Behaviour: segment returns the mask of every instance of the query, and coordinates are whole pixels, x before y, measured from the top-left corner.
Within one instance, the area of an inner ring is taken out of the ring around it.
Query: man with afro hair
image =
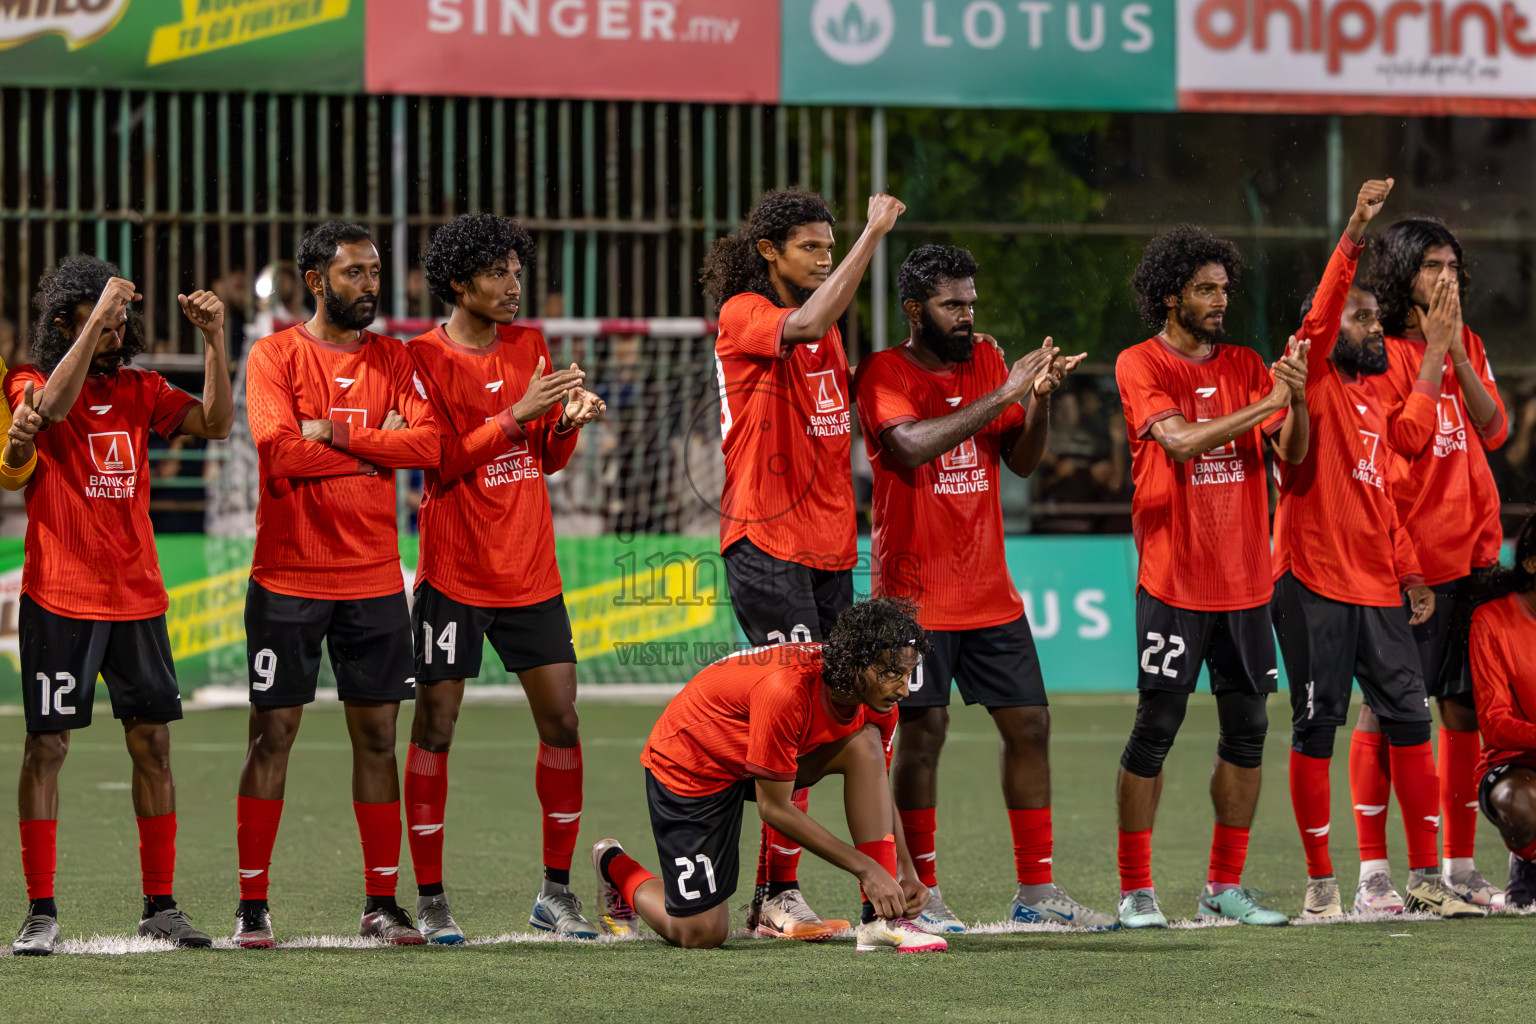
[[[274,939],[268,901],[270,861],[282,813],[289,757],[306,705],[316,699],[322,641],[328,649],[353,751],[351,790],[363,856],[365,900],[358,933],[399,945],[420,945],[424,939],[396,898],[401,834],[399,771],[395,751],[399,704],[414,697],[409,613],[400,566],[394,470],[436,466],[440,444],[431,409],[401,342],[369,331],[378,307],[382,265],[378,251],[362,225],[327,221],[301,237],[296,262],[317,308],[310,320],[256,341],[247,360],[247,408],[259,466],[257,533],[245,612],[251,708],[248,749],[237,796],[237,840],[240,893],[234,942],[243,949],[272,948]]]
[[[21,849],[30,907],[12,950],[19,955],[49,955],[60,933],[54,888],[60,771],[68,753],[71,732],[90,726],[97,676],[104,678],[133,763],[132,793],[140,840],[143,908],[138,934],[197,949],[212,946],[211,938],[194,927],[173,897],[177,823],[168,723],[183,717],[165,615],[168,605],[149,515],[150,488],[145,467],[149,433],[224,439],[232,426],[233,408],[225,345],[223,303],[209,290],[177,296],[184,314],[201,332],[206,353],[203,402],[173,387],[157,373],[128,366],[143,349],[142,322],[129,306],[142,298],[115,266],[93,257],[72,255],[43,277],[38,289],[32,364],[14,368],[4,379],[5,398],[16,410],[0,475],[16,480],[36,461],[26,491],[28,519],[18,626],[26,724],[19,790]]]
[[[448,755],[467,680],[478,676],[486,639],[524,687],[540,739],[534,779],[543,821],[544,884],[534,901],[529,924],[562,937],[596,938],[568,884],[582,806],[582,760],[576,707],[575,649],[563,595],[545,475],[563,469],[573,453],[580,428],[605,411],[603,402],[581,386],[584,375],[576,364],[553,372],[547,343],[537,330],[513,324],[521,302],[521,274],[534,249],[530,237],[515,221],[487,214],[462,215],[438,228],[422,255],[428,286],[451,310],[446,322],[409,342],[407,347],[441,433],[441,461],[427,470],[419,519],[420,547],[412,614],[417,699],[405,769],[405,811],[418,891],[418,922],[427,941],[456,944],[464,939],[449,910],[442,878]]]
[[[725,473],[721,505],[721,548],[733,609],[747,640],[754,645],[822,639],[853,598],[852,570],[856,562],[856,518],[851,468],[851,408],[847,358],[836,322],[850,305],[876,247],[906,207],[891,195],[871,196],[864,230],[841,265],[833,266],[834,219],[823,197],[797,188],[763,195],[742,230],[717,240],[700,273],[704,290],[714,301],[719,320],[716,354]],[[816,937],[847,922],[821,921],[805,902],[796,877],[800,849],[765,825],[748,927],[782,938]]]
[[[1377,238],[1369,281],[1378,302],[1385,347],[1385,371],[1369,379],[1392,414],[1389,442],[1404,463],[1390,482],[1399,518],[1411,539],[1427,584],[1436,594],[1434,613],[1413,632],[1427,689],[1440,708],[1437,770],[1442,818],[1443,874],[1449,887],[1470,903],[1498,908],[1504,894],[1477,870],[1474,859],[1477,818],[1478,723],[1466,639],[1475,579],[1497,563],[1503,538],[1499,515],[1501,500],[1486,454],[1508,439],[1508,423],[1482,339],[1460,320],[1467,279],[1461,243],[1444,224],[1426,217],[1396,222]],[[1386,796],[1390,789],[1390,767],[1377,716],[1367,707],[1359,717],[1351,741],[1350,770],[1358,829],[1371,837],[1369,858],[1363,854],[1362,888],[1385,868]],[[1443,322],[1432,313],[1438,296],[1454,315]]]
[[[722,946],[729,933],[729,900],[737,887],[739,842],[744,802],[755,799],[760,817],[782,835],[859,879],[864,899],[856,946],[859,951],[927,952],[947,950],[946,941],[917,929],[908,918],[921,910],[929,898],[903,841],[887,777],[886,753],[896,724],[895,705],[908,694],[910,674],[929,650],[929,640],[906,602],[883,597],[851,606],[841,615],[824,642],[792,642],[749,649],[706,666],[673,698],[656,722],[641,757],[662,878],[644,869],[611,837],[591,848],[606,921],[638,915],[667,942],[692,949]],[[832,774],[841,775],[851,844],[843,842],[793,803],[792,793]],[[831,938],[825,929],[811,939]]]
[[[1298,463],[1307,451],[1309,433],[1304,394],[1307,343],[1291,339],[1285,357],[1271,368],[1253,349],[1228,343],[1224,327],[1230,292],[1238,283],[1241,258],[1235,246],[1195,226],[1176,227],[1148,244],[1132,279],[1139,312],[1155,336],[1120,353],[1115,370],[1133,457],[1133,530],[1139,555],[1135,634],[1138,650],[1138,708],[1118,777],[1118,856],[1121,876],[1120,927],[1167,927],[1151,878],[1151,835],[1162,784],[1162,769],[1204,665],[1208,667],[1221,725],[1210,789],[1216,816],[1207,885],[1200,896],[1199,913],[1258,925],[1284,925],[1287,916],[1263,906],[1240,882],[1258,795],[1268,696],[1278,685],[1269,604],[1271,589],[1264,448],[1269,439],[1281,460]]]

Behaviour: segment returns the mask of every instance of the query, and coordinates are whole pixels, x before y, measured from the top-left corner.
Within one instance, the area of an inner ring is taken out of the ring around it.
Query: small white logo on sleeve
[[[493,393],[499,392],[504,384],[504,380],[498,380],[496,381],[487,383],[484,388]]]
[[[356,382],[356,378],[335,377],[335,380],[344,390]]]
[[[1217,392],[1218,388],[1213,386],[1197,388],[1196,391],[1197,395],[1202,398],[1210,398]]]
[[[946,397],[945,400],[950,407],[958,407],[962,400],[962,396],[955,396],[953,397]]]
[[[89,408],[91,412],[97,415],[103,415],[112,409],[112,405],[108,404],[109,405],[100,405],[90,406]]]

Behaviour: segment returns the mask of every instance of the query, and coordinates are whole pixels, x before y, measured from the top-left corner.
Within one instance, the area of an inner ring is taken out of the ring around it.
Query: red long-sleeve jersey
[[[258,454],[260,488],[252,579],[274,593],[321,599],[360,599],[396,593],[403,588],[398,546],[394,468],[429,468],[439,463],[439,440],[430,405],[402,343],[363,331],[358,342],[344,346],[323,342],[300,325],[257,341],[247,359],[247,403],[251,429]],[[333,439],[330,445],[303,439],[300,421],[330,419]],[[379,428],[390,411],[399,412],[409,423],[404,430],[384,430]],[[367,464],[379,468],[377,475],[364,475]]]
[[[1288,571],[1312,591],[1337,601],[1367,606],[1387,607],[1401,605],[1403,588],[1424,582],[1408,533],[1401,528],[1386,478],[1389,467],[1387,408],[1368,381],[1342,375],[1330,357],[1339,334],[1343,310],[1361,249],[1346,236],[1337,245],[1298,337],[1311,340],[1306,391],[1310,422],[1310,450],[1300,466],[1279,462],[1280,498],[1274,524],[1273,562],[1276,579]]]
[[[1473,614],[1470,642],[1470,659],[1478,721],[1483,741],[1483,752],[1478,776],[1497,764],[1518,763],[1536,768],[1536,614],[1524,594],[1513,594],[1481,606]]]
[[[1469,360],[1495,403],[1495,413],[1488,423],[1478,428],[1468,413],[1449,353],[1445,358],[1438,383],[1417,380],[1427,347],[1421,340],[1387,337],[1388,371],[1369,380],[1389,410],[1389,437],[1395,457],[1389,479],[1399,518],[1410,535],[1427,583],[1433,585],[1464,577],[1476,567],[1498,560],[1496,550],[1490,558],[1479,542],[1492,524],[1497,525],[1500,503],[1497,488],[1484,451],[1499,447],[1508,436],[1507,419],[1480,337],[1464,326],[1463,340]]]
[[[556,430],[563,409],[559,404],[534,421],[518,425],[511,408],[526,393],[541,358],[547,374],[553,368],[546,343],[538,331],[520,326],[503,326],[493,344],[478,350],[454,343],[441,326],[414,339],[406,346],[432,404],[441,437],[441,464],[426,471],[424,493],[418,519],[421,541],[416,583],[427,582],[457,602],[478,607],[524,607],[561,594],[550,505],[544,475],[564,468],[573,453],[580,432]]]

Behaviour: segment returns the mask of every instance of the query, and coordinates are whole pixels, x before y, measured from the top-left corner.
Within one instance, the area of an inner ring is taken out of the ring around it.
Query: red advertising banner
[[[780,93],[780,0],[391,0],[367,5],[365,80],[369,92],[725,102],[777,102]]]
[[[1536,0],[1178,0],[1177,83],[1180,109],[1402,115],[1536,116]]]

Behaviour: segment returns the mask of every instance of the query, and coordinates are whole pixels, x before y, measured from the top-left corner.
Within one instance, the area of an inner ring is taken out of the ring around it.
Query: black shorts
[[[1195,691],[1202,665],[1209,668],[1211,693],[1269,694],[1278,690],[1277,665],[1269,605],[1230,611],[1200,611],[1179,608],[1166,603],[1140,588],[1136,596],[1136,633],[1139,652],[1138,689],[1190,693]]]
[[[466,605],[455,601],[426,582],[415,590],[410,616],[415,649],[414,671],[417,684],[476,678],[480,674],[484,642],[488,638],[507,671],[516,673],[540,666],[576,662],[570,619],[561,594],[529,606],[492,608]]]
[[[722,554],[734,612],[748,641],[754,646],[788,642],[819,642],[826,638],[837,618],[853,603],[853,570],[825,570],[775,558],[743,537]]]
[[[1012,622],[984,628],[952,631],[931,630],[927,633],[933,647],[909,679],[909,696],[900,701],[902,708],[949,706],[951,681],[956,682],[965,705],[980,704],[986,708],[1045,706],[1047,701],[1038,657],[1026,616],[1022,614]]]
[[[1431,587],[1435,597],[1434,611],[1427,621],[1411,628],[1420,659],[1421,669],[1429,696],[1438,698],[1458,697],[1470,706],[1473,697],[1468,644],[1472,603],[1473,578],[1468,576]]]
[[[316,697],[322,637],[326,643],[341,700],[397,702],[414,698],[413,655],[410,636],[411,623],[404,592],[374,598],[331,600],[298,597],[271,592],[252,580],[248,590],[245,611],[251,703],[261,706],[291,706],[311,703]]]
[[[668,914],[675,917],[695,916],[726,902],[735,892],[739,868],[739,843],[745,802],[755,799],[755,780],[742,780],[719,792],[701,797],[677,796],[646,770],[647,799],[665,890],[665,904]]]
[[[1478,800],[1479,808],[1490,823],[1502,828],[1501,820],[1493,808],[1491,799],[1493,790],[1499,782],[1516,769],[1536,770],[1529,765],[1516,762],[1493,765],[1483,776],[1478,786]]]
[[[1289,678],[1294,728],[1315,725],[1338,727],[1346,724],[1353,680],[1358,679],[1366,702],[1381,719],[1403,722],[1430,722],[1431,714],[1407,612],[1402,606],[1380,607],[1345,604],[1314,593],[1287,571],[1276,583],[1273,603],[1275,628]]]
[[[53,613],[23,594],[19,600],[18,623],[23,700],[27,732],[44,733],[84,728],[91,724],[97,675],[105,679],[116,719],[140,718],[164,723],[182,718],[181,701],[164,614],[141,620],[113,621],[74,619]]]

